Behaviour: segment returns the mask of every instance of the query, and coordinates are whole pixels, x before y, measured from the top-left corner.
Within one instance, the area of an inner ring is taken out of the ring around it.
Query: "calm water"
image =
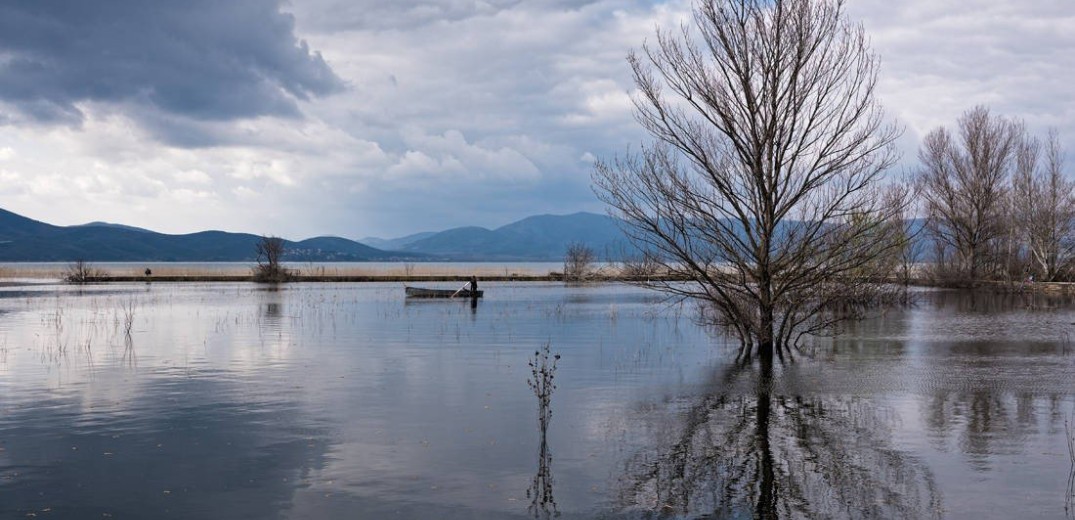
[[[295,284],[275,292],[247,284],[0,287],[0,518],[312,518],[589,518],[807,516],[865,518],[1064,518],[1071,470],[1064,423],[1075,413],[1075,305],[1028,299],[929,291],[916,307],[864,322],[768,374],[729,367],[732,347],[692,321],[692,309],[668,304],[652,293],[627,287],[489,283],[477,310],[456,302],[406,302],[401,284]],[[546,433],[538,428],[539,400],[528,385],[531,358],[545,345],[559,358]]]

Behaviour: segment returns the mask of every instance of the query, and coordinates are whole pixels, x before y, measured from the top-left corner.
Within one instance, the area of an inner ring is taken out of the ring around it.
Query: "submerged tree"
[[[567,245],[564,258],[563,267],[563,272],[564,280],[576,282],[584,281],[592,274],[593,266],[596,256],[591,248],[585,244],[580,242],[574,242]]]
[[[856,313],[831,312],[835,308],[853,309],[875,301],[892,264],[877,260],[896,255],[906,240],[901,226],[892,224],[903,209],[882,194],[881,177],[897,158],[893,144],[901,130],[887,123],[874,95],[878,64],[861,27],[846,20],[841,0],[701,0],[694,10],[694,27],[672,33],[658,31],[656,43],[628,57],[637,87],[636,117],[655,140],[636,153],[596,165],[595,192],[623,222],[629,239],[669,276],[639,282],[675,295],[707,301],[715,319],[743,340],[739,357],[749,360],[755,354],[765,360],[784,353],[805,333],[818,332]]]

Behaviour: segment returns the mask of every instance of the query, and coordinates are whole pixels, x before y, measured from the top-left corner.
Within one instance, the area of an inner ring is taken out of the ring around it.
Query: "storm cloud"
[[[297,117],[301,114],[296,101],[340,91],[344,84],[317,52],[295,36],[293,16],[280,11],[280,3],[272,0],[206,0],[176,1],[114,0],[89,2],[81,0],[6,1],[0,7],[0,100],[6,103],[7,120],[80,125],[85,118],[83,103],[132,105],[134,111],[159,111],[168,116],[198,120],[221,121],[262,116]]]

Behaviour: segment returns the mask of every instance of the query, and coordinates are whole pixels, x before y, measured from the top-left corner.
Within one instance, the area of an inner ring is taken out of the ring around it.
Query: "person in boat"
[[[470,290],[472,294],[476,296],[478,289],[478,284],[476,276],[472,275],[470,282]]]

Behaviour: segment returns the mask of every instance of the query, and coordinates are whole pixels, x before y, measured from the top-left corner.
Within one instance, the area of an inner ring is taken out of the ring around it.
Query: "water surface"
[[[926,292],[917,306],[850,326],[838,340],[818,340],[786,366],[736,369],[729,342],[694,322],[691,307],[674,305],[651,292],[623,286],[489,283],[477,310],[456,302],[405,301],[401,284],[292,284],[275,291],[250,284],[154,284],[0,287],[0,517],[113,518],[540,518],[745,517],[1064,518],[1070,465],[1064,431],[1075,406],[1075,350],[1071,343],[1075,305],[1041,299]],[[541,432],[529,361],[545,346],[558,355],[547,432]]]

